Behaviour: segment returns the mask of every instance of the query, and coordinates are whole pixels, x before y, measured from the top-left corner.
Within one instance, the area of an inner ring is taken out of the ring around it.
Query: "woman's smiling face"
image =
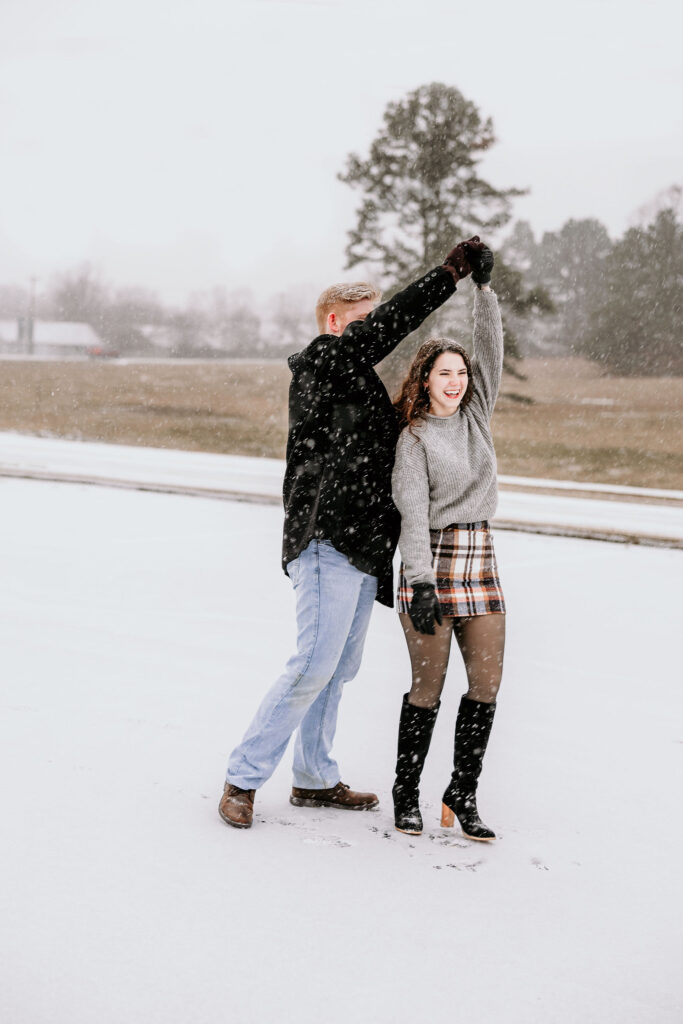
[[[440,354],[435,361],[427,379],[426,385],[429,393],[430,404],[429,411],[432,415],[443,417],[452,415],[458,408],[468,386],[468,374],[464,359],[457,353],[447,351]]]

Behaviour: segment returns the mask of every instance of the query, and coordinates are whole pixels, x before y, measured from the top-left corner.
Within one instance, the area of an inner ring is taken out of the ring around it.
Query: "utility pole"
[[[26,330],[26,350],[28,355],[34,355],[34,330],[35,308],[35,300],[36,276],[31,276],[30,281],[28,312]]]

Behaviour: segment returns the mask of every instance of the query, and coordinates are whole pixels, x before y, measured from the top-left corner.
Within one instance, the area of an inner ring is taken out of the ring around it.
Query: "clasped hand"
[[[452,249],[444,260],[444,264],[450,268],[457,280],[463,279],[471,274],[474,281],[480,286],[490,281],[494,261],[493,252],[475,235],[469,239],[459,243]]]

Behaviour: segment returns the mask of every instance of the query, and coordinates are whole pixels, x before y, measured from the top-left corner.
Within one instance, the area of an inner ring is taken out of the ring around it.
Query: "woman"
[[[453,773],[443,797],[441,825],[451,827],[456,815],[466,837],[478,840],[495,840],[495,833],[480,821],[476,801],[477,785],[493,720],[502,673],[505,633],[505,609],[488,522],[497,505],[496,458],[489,425],[502,375],[503,331],[496,296],[489,286],[494,255],[486,248],[469,254],[475,288],[474,315],[474,361],[459,344],[447,339],[430,340],[420,347],[395,405],[404,428],[399,439],[392,481],[394,500],[402,516],[398,608],[411,659],[412,683],[410,692],[404,696],[399,728],[396,780],[393,790],[396,829],[413,835],[422,833],[418,786],[440,703],[453,633],[463,656],[468,680],[468,692],[462,697],[456,721]]]

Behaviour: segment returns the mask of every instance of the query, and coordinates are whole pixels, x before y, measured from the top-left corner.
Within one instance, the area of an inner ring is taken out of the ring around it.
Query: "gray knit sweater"
[[[467,406],[446,417],[429,415],[403,430],[399,438],[392,480],[393,498],[402,518],[399,547],[408,583],[426,582],[435,584],[429,530],[441,529],[455,522],[472,522],[492,518],[497,505],[496,459],[490,428],[490,421],[501,380],[503,356],[503,331],[496,293],[474,289],[474,326],[473,393]]]

